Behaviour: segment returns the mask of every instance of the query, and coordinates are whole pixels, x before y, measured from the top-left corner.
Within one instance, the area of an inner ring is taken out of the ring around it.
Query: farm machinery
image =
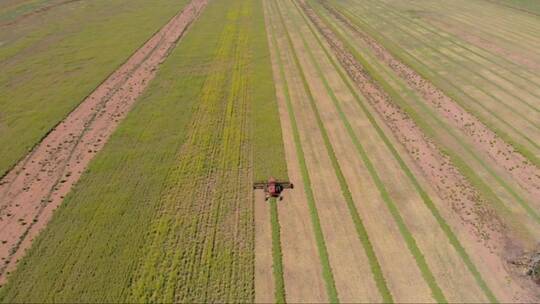
[[[280,201],[284,198],[280,195],[284,189],[293,189],[294,185],[287,181],[281,181],[277,180],[273,177],[269,177],[268,181],[258,181],[253,184],[253,189],[263,189],[265,193],[265,200],[268,200],[270,198],[278,198]]]

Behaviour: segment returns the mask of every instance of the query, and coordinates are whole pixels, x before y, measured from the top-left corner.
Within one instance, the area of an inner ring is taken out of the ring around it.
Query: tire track
[[[36,146],[34,150],[0,180],[0,254],[3,264],[0,268],[0,282],[5,282],[8,273],[14,269],[19,258],[23,256],[25,251],[31,244],[32,240],[46,225],[55,210],[62,202],[64,197],[79,179],[92,159],[103,147],[116,128],[157,73],[157,69],[205,6],[208,0],[194,0],[188,4],[158,32],[127,60],[125,64],[110,76]]]

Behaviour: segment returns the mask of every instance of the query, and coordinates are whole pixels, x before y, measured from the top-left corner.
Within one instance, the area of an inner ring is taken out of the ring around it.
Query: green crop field
[[[265,128],[279,126],[273,91],[273,86],[260,1],[237,0],[225,2],[212,2],[182,42],[165,63],[151,86],[99,156],[95,160],[49,224],[1,292],[2,301],[50,301],[73,302],[79,299],[99,302],[252,301],[254,293],[253,281],[253,226],[251,190],[252,177],[268,174],[285,177],[280,128],[268,136],[259,136]],[[261,158],[260,165],[253,166],[251,154]],[[265,116],[256,110],[265,109]]]
[[[20,18],[27,11],[44,6],[50,2],[57,3],[66,1],[18,1],[18,4],[0,8],[0,89],[0,171],[1,177],[43,137],[118,67],[155,32],[180,10],[187,0],[163,0],[150,2],[145,0],[123,0],[117,1],[99,0],[97,1],[77,1],[58,6],[31,18]]]
[[[0,0],[0,267],[0,303],[391,303],[539,303],[538,283],[540,224],[540,87],[540,8],[535,1],[501,0],[407,1],[381,0]],[[260,190],[253,189],[273,176],[279,181]],[[106,78],[119,70],[122,74],[113,85]]]

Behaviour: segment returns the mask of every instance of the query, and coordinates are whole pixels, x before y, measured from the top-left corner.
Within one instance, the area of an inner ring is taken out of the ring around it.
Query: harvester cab
[[[279,181],[272,177],[270,177],[268,181],[258,181],[253,184],[253,189],[263,189],[265,193],[265,201],[272,197],[280,200],[284,199],[281,194],[284,189],[293,189],[294,185],[287,181]]]

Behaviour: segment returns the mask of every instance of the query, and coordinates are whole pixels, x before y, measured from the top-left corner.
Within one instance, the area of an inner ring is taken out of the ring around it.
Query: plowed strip
[[[23,160],[0,181],[0,239],[3,243],[0,248],[0,256],[4,262],[0,270],[0,282],[4,282],[7,274],[16,266],[16,262],[30,245],[33,238],[45,227],[55,208],[60,205],[64,197],[78,180],[97,152],[101,150],[108,139],[155,75],[158,67],[205,6],[208,0],[193,0],[142,47],[121,67],[106,80],[90,95],[62,122]]]

